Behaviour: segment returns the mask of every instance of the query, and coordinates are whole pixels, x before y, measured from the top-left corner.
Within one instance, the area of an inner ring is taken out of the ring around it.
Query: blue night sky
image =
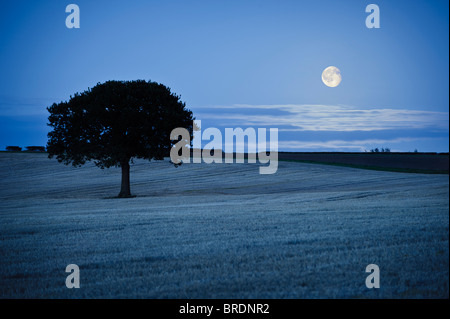
[[[46,107],[106,80],[127,80],[144,79],[163,83],[179,94],[197,119],[202,120],[202,128],[216,127],[222,130],[226,127],[275,127],[279,129],[279,149],[289,151],[362,151],[377,147],[389,147],[393,151],[426,151],[449,152],[449,1],[360,1],[299,1],[212,1],[85,1],[81,0],[27,1],[1,1],[0,23],[0,150],[9,145],[46,145],[48,131]],[[321,79],[321,72],[330,65],[339,67],[343,81],[336,89],[325,86]],[[366,5],[376,3],[380,9],[381,29],[366,29]],[[80,9],[80,29],[66,29],[66,5],[76,3]]]

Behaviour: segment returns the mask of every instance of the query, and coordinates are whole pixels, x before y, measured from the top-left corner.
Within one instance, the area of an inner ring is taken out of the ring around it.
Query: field
[[[155,162],[137,161],[131,168],[131,190],[137,197],[129,199],[117,199],[120,183],[120,169],[101,170],[90,163],[78,169],[47,159],[46,154],[18,153],[0,153],[0,298],[449,298],[449,175],[390,172],[306,163],[281,162],[275,175],[258,175],[258,164],[190,164],[175,168],[167,161]],[[369,289],[365,287],[366,265],[375,263],[380,267],[380,289]],[[65,285],[67,264],[77,264],[80,269],[81,289],[68,289]]]
[[[444,153],[373,153],[369,152],[349,153],[338,153],[318,152],[314,153],[290,152],[282,152],[278,155],[281,160],[305,162],[324,163],[343,166],[389,171],[424,173],[449,173],[449,153]]]

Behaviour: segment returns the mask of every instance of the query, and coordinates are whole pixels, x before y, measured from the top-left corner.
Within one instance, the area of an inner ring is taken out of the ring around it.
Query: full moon
[[[323,72],[322,75],[322,79],[323,83],[329,87],[335,87],[339,85],[342,79],[340,71],[337,67],[332,66],[328,66]]]

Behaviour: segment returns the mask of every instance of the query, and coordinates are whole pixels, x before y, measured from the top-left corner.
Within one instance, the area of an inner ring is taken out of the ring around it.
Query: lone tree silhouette
[[[171,147],[179,141],[170,140],[170,132],[177,127],[186,128],[190,133],[192,141],[193,119],[193,114],[180,99],[180,96],[171,93],[170,88],[155,82],[140,80],[134,81],[107,81],[81,93],[77,93],[66,102],[55,103],[46,109],[50,112],[48,125],[54,129],[48,134],[47,150],[51,159],[55,155],[57,160],[67,165],[80,166],[91,160],[100,168],[119,166],[122,171],[121,189],[118,197],[131,197],[130,186],[130,162],[134,158],[138,158],[160,160],[169,155]]]

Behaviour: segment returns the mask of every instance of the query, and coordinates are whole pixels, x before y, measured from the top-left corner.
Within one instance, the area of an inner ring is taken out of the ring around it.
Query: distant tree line
[[[371,149],[370,152],[373,153],[390,153],[391,151],[391,149],[389,148],[384,148],[378,149],[380,148],[374,148],[376,149]],[[415,148],[414,153],[418,153],[420,152],[416,149]],[[368,152],[366,149],[365,152]]]
[[[371,149],[370,152],[375,153],[389,153],[391,152],[390,148],[384,148],[378,149],[380,148],[374,148],[376,149]]]
[[[26,149],[26,151],[35,152],[46,152],[46,148],[43,146],[27,146]],[[13,151],[18,152],[22,151],[22,147],[16,146],[7,146],[6,149],[6,151]]]

